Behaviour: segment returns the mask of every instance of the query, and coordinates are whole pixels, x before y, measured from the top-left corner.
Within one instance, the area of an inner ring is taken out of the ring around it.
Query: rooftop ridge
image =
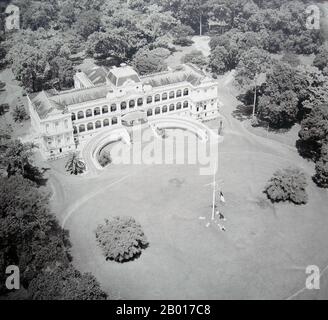
[[[167,70],[165,71],[163,71],[159,72],[146,75],[144,75],[140,76],[140,79],[144,79],[155,76],[162,75],[172,72],[173,71]]]
[[[93,87],[83,88],[75,88],[58,92],[53,96],[57,96],[72,93],[85,91],[97,89],[103,87],[107,87],[112,88],[109,84],[105,83],[101,83],[103,84],[94,85]]]
[[[51,100],[50,100],[46,91],[42,90],[35,96],[31,102],[34,108],[38,114],[39,114],[40,118],[44,118],[51,112],[55,109],[56,109],[56,106],[54,106]],[[46,108],[44,108],[44,103],[45,105]],[[40,109],[42,108],[43,110]]]

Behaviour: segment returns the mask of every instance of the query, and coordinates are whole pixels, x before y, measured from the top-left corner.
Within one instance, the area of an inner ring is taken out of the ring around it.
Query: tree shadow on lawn
[[[265,196],[257,196],[255,199],[255,203],[260,209],[265,210],[269,209],[273,214],[276,218],[277,216],[277,214],[276,209],[273,202],[272,202]]]
[[[236,108],[232,113],[232,116],[236,119],[242,122],[243,121],[251,119],[252,115],[253,106],[251,105],[239,104]]]
[[[113,258],[109,257],[105,257],[106,262],[107,261],[116,262],[120,264],[121,264],[134,261],[138,259],[139,259],[143,252],[143,251],[149,247],[149,243],[145,244],[140,244],[139,247],[143,250],[135,254],[130,258],[127,258],[121,261],[116,260]]]

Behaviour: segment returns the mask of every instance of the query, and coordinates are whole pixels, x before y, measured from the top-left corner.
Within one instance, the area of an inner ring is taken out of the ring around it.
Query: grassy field
[[[309,187],[310,203],[302,208],[287,204],[272,206],[262,195],[263,187],[267,179],[277,168],[292,164],[290,160],[259,152],[243,152],[227,137],[222,149],[220,178],[224,179],[224,190],[227,203],[222,209],[228,220],[226,224],[227,232],[223,233],[215,227],[206,228],[199,216],[210,216],[211,191],[207,184],[211,181],[210,177],[200,176],[196,166],[139,166],[111,167],[98,179],[87,180],[71,177],[65,186],[66,203],[71,203],[73,208],[67,217],[65,210],[61,219],[69,230],[73,246],[72,252],[76,266],[83,271],[90,271],[98,278],[105,289],[125,298],[150,299],[171,299],[286,298],[302,287],[305,278],[304,269],[308,264],[327,265],[327,256],[321,254],[326,246],[328,217],[324,208],[327,203],[326,193],[319,191],[311,182]],[[141,223],[151,245],[137,260],[124,264],[106,262],[96,244],[94,232],[97,225],[112,215],[131,215]]]
[[[246,126],[231,115],[238,103],[222,83],[220,96],[224,105],[222,113],[225,118],[225,139],[220,148],[220,170],[218,179],[222,181],[226,202],[222,209],[228,220],[225,224],[227,231],[223,232],[213,225],[207,228],[200,216],[209,217],[211,200],[210,176],[200,176],[198,165],[110,166],[97,177],[72,177],[56,172],[52,180],[57,191],[53,199],[58,217],[65,227],[69,229],[73,247],[74,264],[82,271],[91,271],[106,290],[116,297],[136,299],[251,299],[322,298],[327,289],[323,279],[323,289],[319,291],[304,291],[306,265],[317,264],[323,271],[328,262],[326,252],[328,216],[326,210],[328,202],[327,191],[317,189],[311,180],[313,165],[301,159],[294,148],[286,142],[249,132]],[[106,262],[95,240],[94,230],[104,219],[116,215],[127,215],[135,217],[142,225],[150,243],[139,259],[125,264]],[[266,182],[275,170],[287,166],[298,166],[307,174],[309,202],[305,207],[286,204],[273,205],[267,201],[262,191]]]

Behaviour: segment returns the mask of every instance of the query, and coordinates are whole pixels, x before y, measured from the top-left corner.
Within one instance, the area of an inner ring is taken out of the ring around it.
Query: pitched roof
[[[108,79],[117,87],[123,86],[127,81],[130,81],[135,83],[139,83],[140,79],[137,73],[132,67],[124,65],[124,66],[117,68],[111,68],[108,74]]]
[[[119,87],[130,81],[136,83],[140,82],[144,85],[149,84],[153,87],[157,87],[184,82],[188,82],[195,86],[200,84],[208,76],[202,71],[189,63],[176,68],[177,69],[141,77],[139,77],[135,70],[129,66],[125,66],[110,69],[103,67],[94,67],[84,73],[95,86],[81,89],[76,89],[60,92],[54,89],[49,90],[29,95],[30,100],[34,106],[36,111],[41,119],[45,119],[51,112],[65,112],[67,106],[105,98],[109,92],[113,91],[113,85]]]
[[[138,73],[131,67],[124,65],[120,67],[115,67],[110,69],[105,67],[94,67],[88,70],[84,71],[84,73],[91,82],[95,85],[110,83],[117,87],[123,86],[127,81],[131,81],[135,83],[141,82],[152,85],[153,87],[157,87],[187,81],[194,85],[198,85],[202,79],[206,77],[206,74],[201,70],[191,64],[184,64],[172,70],[155,74],[139,77]]]
[[[51,112],[58,111],[64,112],[67,106],[94,100],[101,99],[106,97],[111,88],[107,86],[99,86],[85,89],[73,90],[61,92],[57,92],[56,90],[42,91],[38,93],[29,95],[31,101],[36,111],[41,119],[45,119]]]
[[[95,67],[85,71],[84,72],[87,77],[94,85],[105,84],[106,82],[107,76],[109,72],[109,69],[105,67],[99,67],[95,66]]]
[[[190,64],[186,64],[174,69],[169,71],[142,77],[142,79],[145,84],[149,84],[153,87],[157,87],[169,85],[187,81],[193,85],[198,85],[207,75],[202,71]]]
[[[48,98],[52,95],[45,91],[41,91],[33,96],[29,96],[34,106],[36,111],[41,119],[43,119],[47,117],[49,113],[59,109],[60,110],[64,110],[63,106],[59,106],[51,100]]]

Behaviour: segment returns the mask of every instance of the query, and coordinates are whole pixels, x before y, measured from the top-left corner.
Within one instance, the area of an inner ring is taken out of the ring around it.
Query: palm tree
[[[81,174],[86,170],[86,167],[84,163],[79,157],[79,156],[78,152],[75,152],[71,153],[67,162],[65,166],[66,170],[72,174],[76,175]]]

